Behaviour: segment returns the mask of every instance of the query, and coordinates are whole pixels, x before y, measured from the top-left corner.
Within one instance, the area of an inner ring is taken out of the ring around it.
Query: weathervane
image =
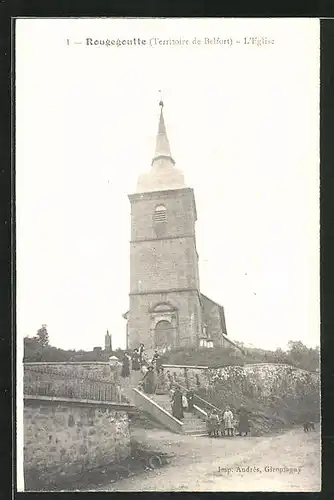
[[[162,97],[162,92],[163,91],[159,90],[160,99],[159,106],[161,106],[162,109],[164,105]]]

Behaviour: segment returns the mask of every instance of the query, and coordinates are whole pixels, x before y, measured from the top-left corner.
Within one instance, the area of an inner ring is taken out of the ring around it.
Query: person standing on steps
[[[145,376],[148,370],[148,363],[144,360],[143,359],[141,366],[141,371],[144,376]]]
[[[158,354],[155,360],[155,362],[156,372],[159,373],[162,368],[162,359],[160,355]]]
[[[125,378],[129,377],[130,373],[130,361],[129,357],[127,353],[125,353],[122,362],[122,366],[121,375],[124,379]]]
[[[144,344],[142,343],[140,343],[138,351],[139,355],[139,361],[141,365],[143,362],[144,348]]]
[[[186,394],[188,410],[188,412],[192,412],[193,411],[194,399],[194,391],[191,389],[189,389]]]
[[[158,373],[157,365],[157,361],[159,358],[159,354],[157,350],[155,350],[153,357],[151,361],[152,364],[155,368]]]
[[[172,396],[172,415],[179,420],[183,420],[184,416],[182,402],[182,394],[179,388],[177,386]]]
[[[225,430],[227,430],[227,436],[233,436],[233,421],[234,419],[233,414],[229,407],[230,406],[227,406],[223,415],[224,427]]]
[[[188,401],[185,394],[182,394],[182,403],[183,411],[186,412],[188,411]]]
[[[137,371],[141,370],[140,369],[140,359],[138,349],[136,348],[133,353],[132,356],[132,370]]]
[[[154,394],[155,392],[155,377],[154,370],[153,366],[148,366],[148,370],[143,379],[143,389],[146,394]]]

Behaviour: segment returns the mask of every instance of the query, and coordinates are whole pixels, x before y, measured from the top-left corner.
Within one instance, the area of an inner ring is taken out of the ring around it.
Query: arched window
[[[155,208],[154,215],[154,221],[158,223],[161,222],[166,222],[166,207],[163,205],[159,205]]]

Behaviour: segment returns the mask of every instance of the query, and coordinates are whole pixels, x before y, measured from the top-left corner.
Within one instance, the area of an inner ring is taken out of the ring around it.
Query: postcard
[[[318,19],[80,18],[19,18],[15,20],[15,126],[17,362],[17,491],[244,491],[309,492],[321,490],[319,234],[319,97],[320,23]]]

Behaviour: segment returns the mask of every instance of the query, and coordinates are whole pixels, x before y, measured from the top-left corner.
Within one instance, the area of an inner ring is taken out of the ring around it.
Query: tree
[[[319,349],[318,345],[315,349],[313,348],[309,348],[300,341],[290,341],[288,344],[288,349],[287,354],[292,363],[296,366],[310,371],[314,371],[319,368],[320,358]]]
[[[36,337],[25,337],[24,340],[24,361],[27,362],[32,362],[41,361],[42,359],[42,348]]]
[[[39,344],[43,347],[45,347],[49,345],[49,337],[47,329],[47,325],[43,324],[39,330],[37,332],[36,339]]]

